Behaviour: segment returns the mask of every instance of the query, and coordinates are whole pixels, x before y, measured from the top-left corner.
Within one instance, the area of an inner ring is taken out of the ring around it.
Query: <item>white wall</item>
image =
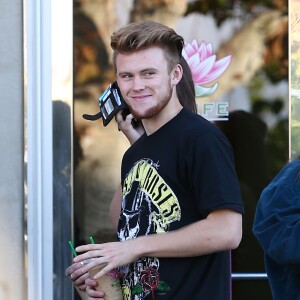
[[[17,299],[26,300],[26,288],[24,271],[23,218],[23,170],[23,64],[22,41],[22,1],[14,0],[0,0],[0,73],[0,188],[0,295],[0,299],[10,300]]]

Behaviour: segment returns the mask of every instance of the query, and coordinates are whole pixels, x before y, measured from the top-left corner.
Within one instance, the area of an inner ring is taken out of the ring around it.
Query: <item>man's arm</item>
[[[210,213],[206,219],[199,221],[175,231],[172,231],[165,234],[150,235],[137,238],[135,243],[141,256],[174,257],[185,257],[205,255],[211,253],[237,248],[241,240],[242,234],[242,214],[226,209],[220,209]]]
[[[77,271],[83,266],[81,264],[75,263],[74,264],[68,267],[65,272],[66,276],[68,276],[72,282],[74,287],[82,300],[91,300],[93,299],[104,300],[104,294],[102,291],[98,291],[94,288],[97,286],[97,281],[93,279],[89,278],[89,274],[87,272],[85,273]]]
[[[229,209],[220,209],[210,213],[206,219],[194,223],[183,228],[165,233],[142,236],[132,240],[100,244],[93,244],[77,247],[76,251],[85,253],[74,258],[75,263],[91,257],[97,258],[93,262],[86,266],[81,268],[82,272],[86,272],[95,265],[106,262],[107,266],[99,272],[95,278],[103,275],[116,268],[130,263],[143,256],[166,257],[186,257],[199,256],[231,249],[235,249],[239,245],[242,235],[242,215]]]
[[[111,201],[109,209],[109,213],[110,219],[114,229],[117,230],[118,222],[120,215],[122,199],[122,191],[121,184],[120,184],[115,192]]]
[[[137,126],[133,127],[132,124],[133,118],[132,114],[127,115],[125,120],[124,120],[122,115],[122,111],[119,111],[116,116],[115,118],[119,128],[127,138],[132,146],[142,135],[145,131],[141,122],[139,121]],[[122,191],[121,184],[120,184],[115,192],[110,205],[109,211],[109,215],[114,229],[118,230],[117,229],[118,222],[120,214],[122,199]]]

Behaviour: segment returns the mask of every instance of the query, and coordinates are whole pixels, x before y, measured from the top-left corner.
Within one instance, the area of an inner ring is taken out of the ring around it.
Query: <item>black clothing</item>
[[[140,235],[157,234],[178,229],[207,217],[210,212],[217,209],[231,209],[243,214],[243,206],[237,177],[235,171],[231,146],[220,130],[202,117],[183,108],[175,117],[151,135],[144,135],[128,149],[123,158],[122,165],[122,187],[123,197],[121,213],[118,228],[118,235],[120,240],[132,239]],[[124,299],[156,299],[173,300],[192,299],[227,300],[231,298],[231,272],[230,251],[225,251],[203,256],[178,258],[166,258],[144,257],[129,266],[124,267],[123,271],[127,274],[123,279],[123,285]]]

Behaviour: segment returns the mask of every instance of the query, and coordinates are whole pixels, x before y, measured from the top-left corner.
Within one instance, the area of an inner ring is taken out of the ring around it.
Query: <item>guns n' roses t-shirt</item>
[[[217,209],[226,208],[243,213],[243,207],[237,177],[235,171],[231,146],[219,129],[205,119],[198,115],[182,109],[179,114],[150,136],[144,135],[128,149],[123,158],[122,165],[122,188],[123,198],[120,218],[118,226],[118,236],[121,241],[135,238],[142,235],[158,234],[178,229],[182,227],[205,218],[212,211]],[[122,283],[123,292],[125,300],[153,299],[176,300],[219,299],[226,300],[230,299],[230,282],[231,278],[230,269],[230,251],[226,251],[198,257],[170,258],[142,257],[137,261],[120,269],[123,274]]]

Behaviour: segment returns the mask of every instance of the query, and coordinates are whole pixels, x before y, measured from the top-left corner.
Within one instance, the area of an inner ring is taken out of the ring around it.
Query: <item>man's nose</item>
[[[141,90],[145,88],[145,86],[143,80],[140,76],[136,76],[133,78],[132,85],[132,89],[137,90]]]

